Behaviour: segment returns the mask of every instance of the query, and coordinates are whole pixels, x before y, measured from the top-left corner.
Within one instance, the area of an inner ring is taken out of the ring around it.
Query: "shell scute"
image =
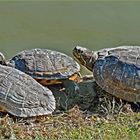
[[[54,80],[59,79],[59,80],[63,79],[67,79],[73,75],[74,74],[80,71],[80,67],[78,63],[74,61],[74,59],[60,52],[58,52],[46,49],[31,49],[33,50],[29,50],[23,51],[17,54],[17,55],[10,59],[10,63],[12,63],[16,69],[20,70],[28,74],[34,78],[37,79],[41,79]]]
[[[13,115],[21,117],[30,117],[40,115],[45,115],[50,114],[54,111],[55,107],[55,100],[53,95],[51,91],[46,87],[44,87],[38,83],[38,82],[28,75],[16,69],[11,67],[5,66],[0,65],[0,73],[2,77],[0,80],[0,107],[2,108]],[[40,111],[43,110],[45,111]]]

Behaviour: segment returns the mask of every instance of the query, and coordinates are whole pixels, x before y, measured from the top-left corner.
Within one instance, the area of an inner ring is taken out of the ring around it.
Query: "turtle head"
[[[2,65],[6,65],[6,60],[4,55],[2,55],[4,54],[0,52],[0,64]]]
[[[96,57],[94,52],[89,49],[81,47],[82,46],[76,46],[73,50],[73,54],[77,61],[78,60],[80,63],[81,64],[87,68],[88,70],[93,71],[93,66],[96,60]]]

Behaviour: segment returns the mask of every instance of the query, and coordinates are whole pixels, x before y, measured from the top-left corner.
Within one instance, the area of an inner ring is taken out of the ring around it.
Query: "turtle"
[[[51,90],[45,87],[40,84],[34,79],[30,76],[14,68],[8,66],[0,65],[0,111],[3,112],[8,112],[8,113],[18,117],[24,117],[22,118],[28,117],[32,117],[36,116],[52,114],[56,107],[55,99]]]
[[[93,72],[93,75],[97,84],[104,90],[109,93],[120,99],[122,99],[126,101],[136,103],[140,102],[140,47],[138,46],[120,46],[112,48],[105,48],[97,51],[93,51],[87,48],[79,46],[76,46],[73,50],[73,54],[75,58],[78,62],[84,66],[89,70]]]
[[[79,88],[76,82],[78,81],[79,73],[80,69],[80,65],[71,57],[65,54],[60,52],[47,49],[35,48],[36,49],[26,50],[22,51],[17,54],[8,61],[7,61],[2,53],[0,53],[1,58],[0,63],[3,65],[5,65],[13,67],[19,70],[24,72],[29,75],[35,79],[41,84],[44,86],[56,84],[62,84],[63,86],[67,91],[68,92],[72,93],[78,90]]]

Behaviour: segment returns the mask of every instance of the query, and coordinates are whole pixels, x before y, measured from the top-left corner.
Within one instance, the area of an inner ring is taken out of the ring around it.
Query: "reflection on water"
[[[9,58],[18,52],[24,49],[28,49],[38,47],[47,48],[61,51],[70,55],[73,47],[77,45],[81,45],[97,50],[101,48],[108,47],[112,47],[120,45],[140,45],[140,15],[139,17],[140,9],[140,2],[78,2],[74,2],[69,2],[0,2],[0,50]]]

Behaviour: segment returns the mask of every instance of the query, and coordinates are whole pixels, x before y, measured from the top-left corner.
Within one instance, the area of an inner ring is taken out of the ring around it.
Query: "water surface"
[[[77,45],[81,45],[96,50],[107,47],[114,47],[120,45],[140,45],[140,2],[82,2],[78,1],[76,2],[72,1],[68,2],[28,2],[25,1],[21,2],[0,2],[0,51],[4,53],[8,59],[20,51],[25,49],[36,48],[36,47],[45,48],[61,51],[69,55],[72,55],[72,48]]]

